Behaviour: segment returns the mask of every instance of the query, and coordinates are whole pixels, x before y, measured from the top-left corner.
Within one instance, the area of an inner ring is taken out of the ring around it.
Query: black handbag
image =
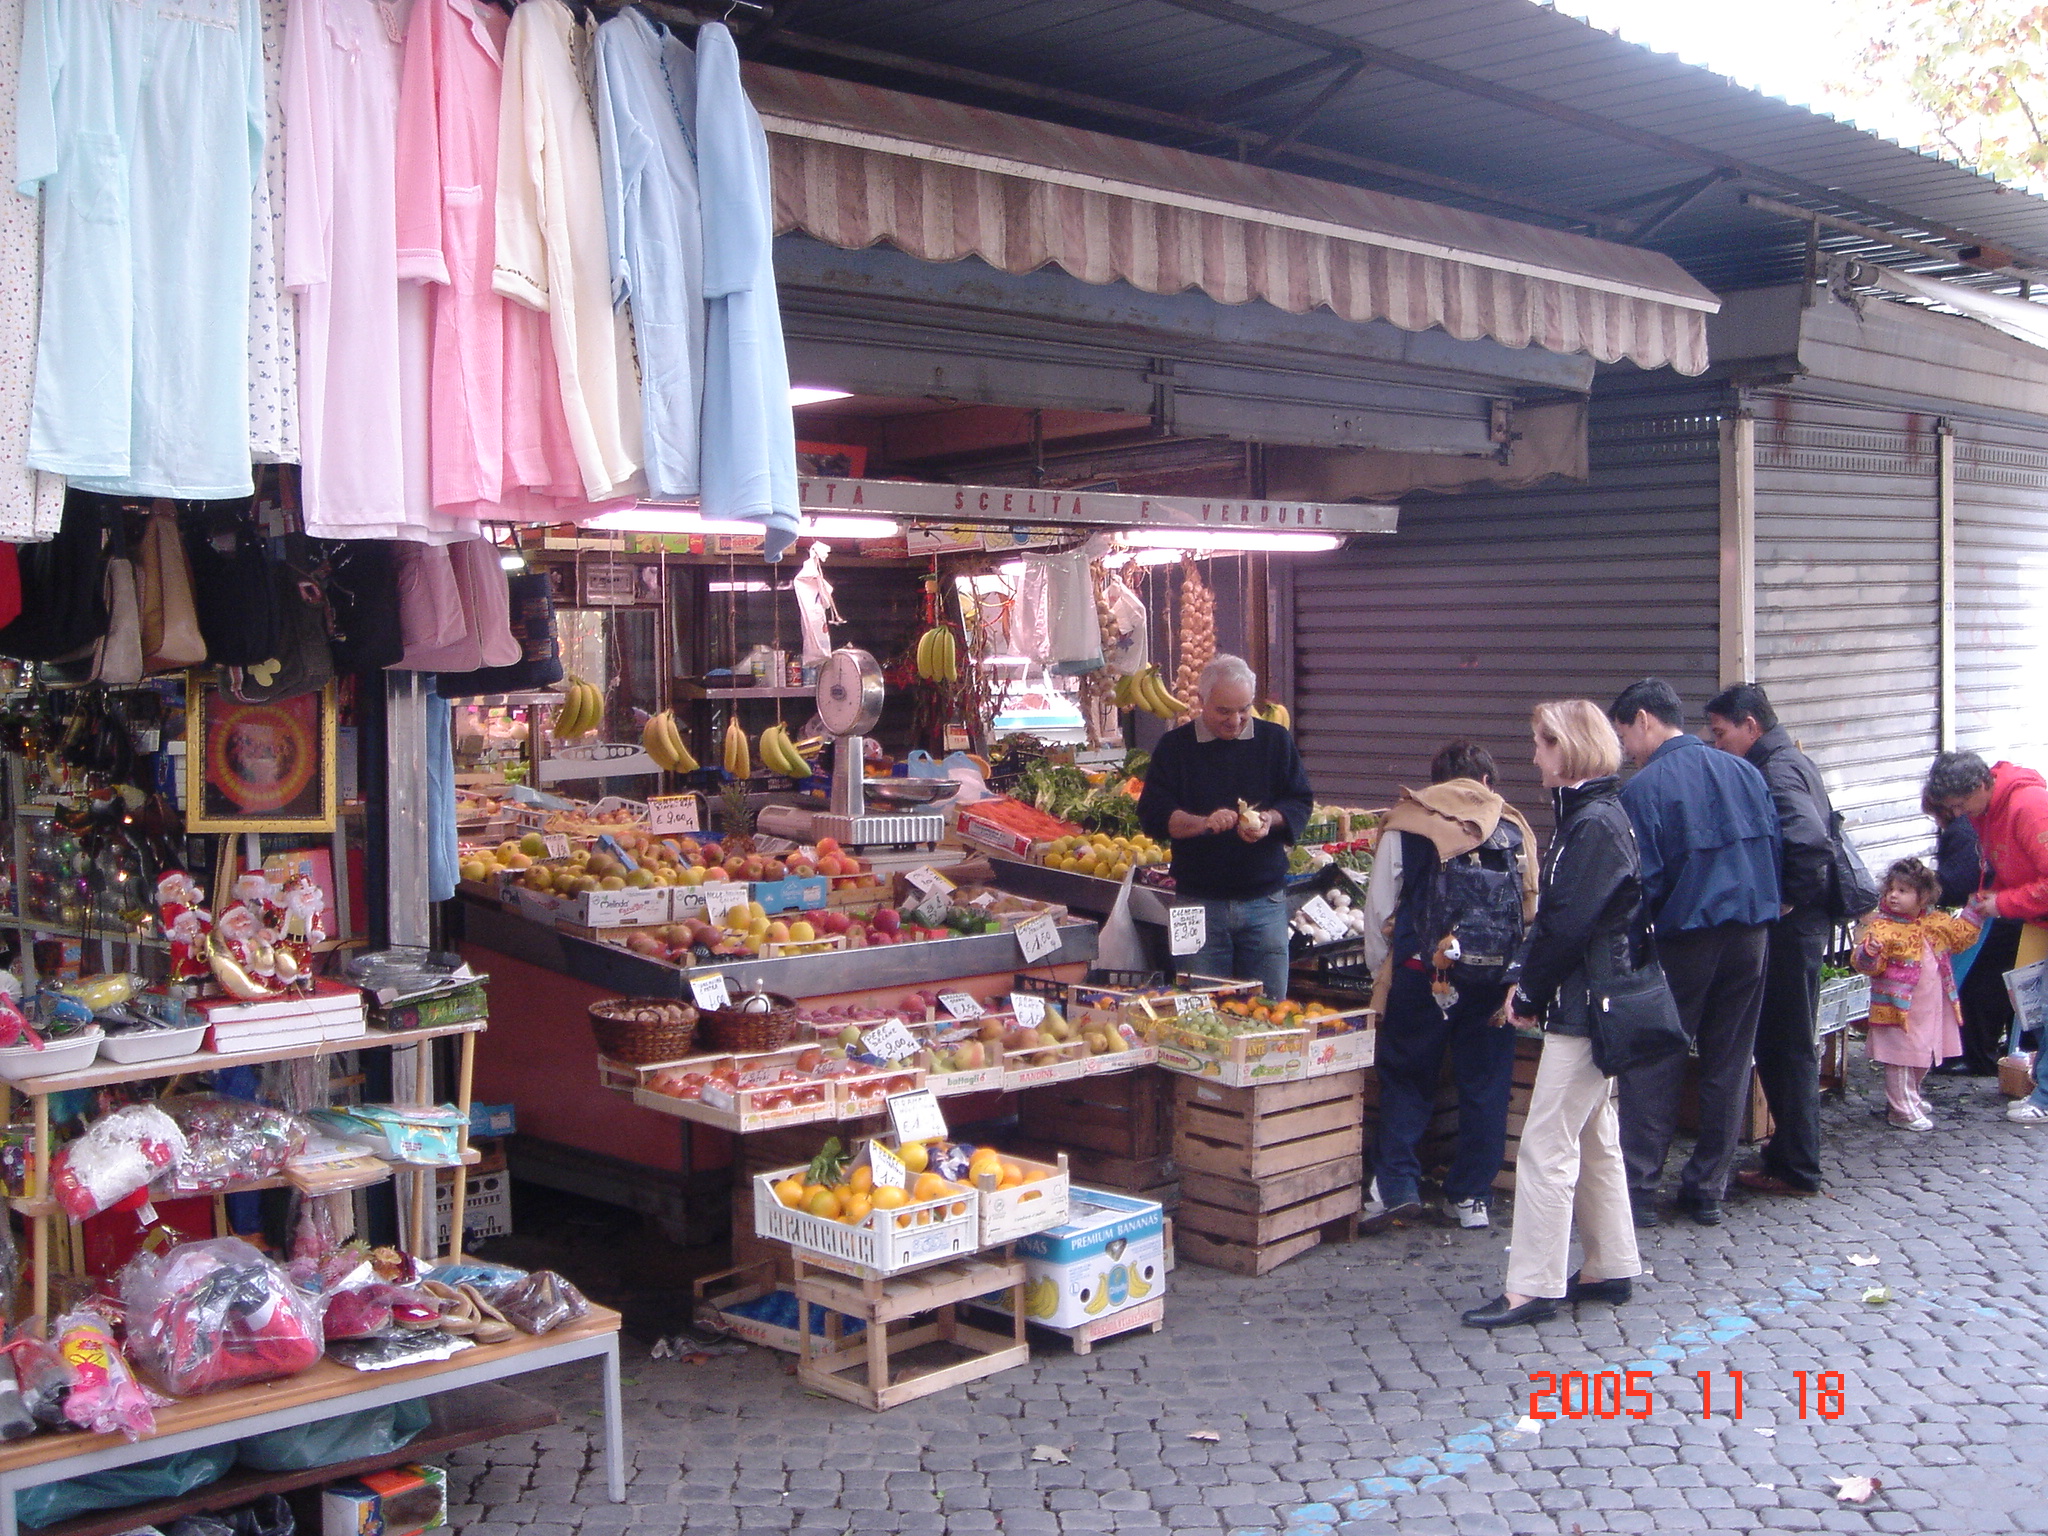
[[[1618,934],[1588,951],[1587,964],[1590,1035],[1594,1063],[1605,1077],[1612,1077],[1686,1053],[1692,1044],[1640,913],[1633,933]]]
[[[1837,923],[1851,922],[1876,909],[1881,895],[1875,880],[1860,855],[1846,837],[1842,812],[1833,811],[1829,823],[1830,861],[1830,883],[1827,913]]]

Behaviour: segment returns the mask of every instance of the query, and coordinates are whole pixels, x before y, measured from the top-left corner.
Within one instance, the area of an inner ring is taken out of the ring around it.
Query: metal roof
[[[1722,290],[1797,280],[1806,260],[1806,226],[1741,202],[1747,191],[1896,234],[2011,253],[2016,266],[2048,274],[2048,201],[1807,109],[1779,101],[1526,0],[1024,0],[780,0],[741,42],[758,59],[1159,142],[1649,246],[1670,254],[1706,284]],[[1818,244],[1889,265],[1999,279],[1826,228]]]

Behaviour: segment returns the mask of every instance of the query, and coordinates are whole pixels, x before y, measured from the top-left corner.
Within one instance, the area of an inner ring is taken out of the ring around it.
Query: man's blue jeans
[[[1205,900],[1200,903],[1205,908],[1206,941],[1199,951],[1176,962],[1181,973],[1258,981],[1269,999],[1284,999],[1287,993],[1289,957],[1288,912],[1284,890],[1250,900]]]
[[[1416,1149],[1429,1124],[1445,1052],[1449,1050],[1459,1098],[1459,1126],[1455,1155],[1443,1182],[1444,1198],[1453,1202],[1488,1198],[1504,1156],[1516,1037],[1513,1029],[1489,1024],[1504,1000],[1507,986],[1459,986],[1459,998],[1446,1016],[1432,996],[1428,972],[1395,965],[1375,1054],[1380,1086],[1380,1124],[1374,1171],[1381,1203],[1389,1207],[1416,1201],[1422,1172]]]

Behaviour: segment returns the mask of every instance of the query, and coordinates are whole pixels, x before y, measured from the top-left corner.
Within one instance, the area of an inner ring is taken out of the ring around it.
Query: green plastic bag
[[[88,1512],[124,1507],[182,1495],[219,1479],[234,1465],[237,1446],[231,1442],[22,1490],[16,1496],[16,1515],[22,1526],[44,1526]]]
[[[411,1399],[379,1408],[364,1410],[243,1439],[235,1444],[237,1464],[248,1469],[271,1472],[305,1470],[392,1452],[409,1444],[430,1424],[430,1410],[423,1399]]]

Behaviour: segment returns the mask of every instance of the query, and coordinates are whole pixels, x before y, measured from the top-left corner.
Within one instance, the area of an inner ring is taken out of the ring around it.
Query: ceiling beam
[[[1333,70],[1341,69],[1354,61],[1347,55],[1327,55],[1273,74],[1228,92],[1207,102],[1202,109],[1190,115],[1214,122],[1224,121],[1237,107],[1269,97]]]
[[[1743,205],[1771,214],[1808,223],[1811,229],[1823,227],[1954,266],[1968,267],[2025,282],[2030,280],[2030,274],[2009,266],[1985,265],[1976,254],[1982,247],[1967,247],[1961,250],[1876,229],[1841,218],[1754,194],[1744,194]]]
[[[1718,168],[1673,191],[1671,197],[1653,214],[1642,221],[1630,234],[1631,243],[1645,245],[1670,222],[1716,186],[1737,179],[1735,172]]]
[[[1252,156],[1255,163],[1270,164],[1282,153],[1288,149],[1325,109],[1366,67],[1363,60],[1353,60],[1312,99],[1293,114],[1280,128],[1275,137]]]
[[[1882,221],[1921,228],[1960,245],[1991,245],[1980,236],[1843,191],[1813,183],[1772,168],[1723,155],[1651,130],[1642,129],[1521,90],[1267,12],[1236,0],[1159,0],[1162,4],[1292,41],[1326,54],[1347,52],[1369,63],[1467,95],[1488,100],[1613,140],[1651,149],[1676,159],[1738,174],[1743,178],[1788,193],[1830,203]],[[2029,253],[2013,253],[2031,267],[2048,271],[2048,258]]]
[[[1152,108],[1046,85],[1009,78],[797,32],[783,31],[774,36],[772,48],[831,58],[978,91],[984,91],[1167,130],[1229,140],[1249,154],[1272,142],[1273,135],[1207,120],[1189,113]],[[1310,143],[1294,143],[1284,150],[1288,156],[1467,199],[1568,225],[1581,225],[1600,232],[1625,233],[1630,225],[1612,215],[1583,210]]]

